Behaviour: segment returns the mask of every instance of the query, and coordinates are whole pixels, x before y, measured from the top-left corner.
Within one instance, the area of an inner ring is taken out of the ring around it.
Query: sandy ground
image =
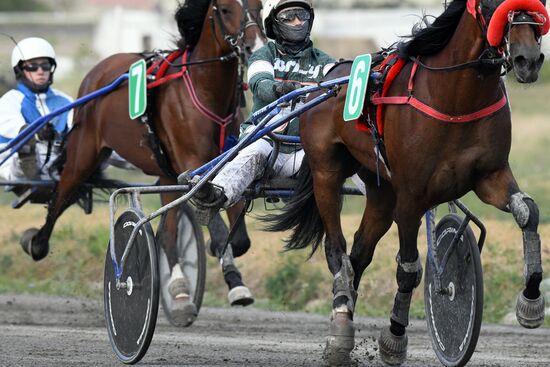
[[[275,312],[262,311],[254,308],[203,308],[197,321],[190,328],[180,329],[169,326],[160,310],[156,329],[149,351],[138,365],[149,366],[318,366],[322,364],[322,352],[328,327],[328,317],[303,313]],[[103,318],[103,306],[100,300],[18,295],[0,295],[0,366],[48,366],[97,365],[101,366],[122,365],[116,358],[110,346]],[[483,325],[476,351],[468,366],[550,366],[550,329],[526,330],[516,326]],[[358,366],[383,366],[377,351],[377,339],[380,328],[387,326],[388,320],[357,317],[356,349],[352,352]],[[409,345],[407,366],[436,366],[440,365],[432,350],[424,322],[415,320],[409,328]]]

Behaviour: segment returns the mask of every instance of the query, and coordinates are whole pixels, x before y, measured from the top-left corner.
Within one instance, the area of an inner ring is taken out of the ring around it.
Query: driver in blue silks
[[[17,84],[15,88],[4,94],[0,99],[0,149],[35,120],[72,102],[72,98],[61,92],[51,87],[57,63],[54,49],[48,41],[37,37],[32,37],[21,40],[14,48],[11,57],[11,64],[14,71]],[[72,124],[72,109],[54,118],[0,167],[0,179],[8,180],[49,178],[48,171],[49,166],[59,154],[59,146],[63,137],[68,131]],[[4,159],[9,152],[0,155],[0,160]]]

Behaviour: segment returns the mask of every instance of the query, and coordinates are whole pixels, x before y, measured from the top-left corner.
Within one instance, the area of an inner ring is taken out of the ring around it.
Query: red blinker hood
[[[515,11],[524,11],[533,17],[535,22],[541,23],[540,31],[542,36],[543,35],[547,34],[550,28],[549,17],[548,12],[540,0],[506,0],[498,6],[493,15],[489,24],[487,32],[487,39],[491,47],[498,47],[501,45],[505,30],[506,27],[509,22],[508,17],[508,13]],[[476,0],[468,0],[467,7],[467,11],[475,17],[477,13],[476,8]]]

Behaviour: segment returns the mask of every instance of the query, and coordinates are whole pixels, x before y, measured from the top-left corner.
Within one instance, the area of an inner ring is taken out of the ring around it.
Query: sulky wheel
[[[445,294],[437,293],[435,282],[435,272],[428,257],[426,264],[426,271],[424,299],[427,324],[433,348],[440,362],[446,366],[464,366],[469,360],[475,349],[481,326],[483,307],[483,276],[479,251],[473,232],[468,225],[462,237],[450,254],[441,276],[441,287],[446,290]],[[433,254],[441,265],[447,250],[450,246],[463,220],[457,214],[448,214],[436,225]]]
[[[121,280],[126,286],[117,288],[115,271],[111,256],[111,246],[109,246],[106,256],[104,279],[104,306],[107,329],[112,348],[119,359],[126,364],[135,364],[146,354],[154,332],[157,317],[159,296],[159,282],[156,251],[153,232],[150,224],[146,223],[139,231],[123,267]],[[114,227],[115,249],[116,260],[119,264],[129,238],[135,225],[144,215],[139,211],[130,207],[117,220]]]
[[[196,222],[193,211],[189,205],[185,204],[178,208],[177,237],[177,245],[178,261],[185,276],[188,281],[189,292],[198,312],[201,306],[205,287],[206,273],[206,258],[203,234],[200,225]],[[162,245],[162,235],[165,217],[163,216],[160,221],[157,233],[157,237],[160,281],[161,286],[160,290],[162,306],[166,317],[173,326],[182,326],[172,320],[171,314],[172,304],[172,298],[168,291],[168,285],[171,274],[167,258]],[[191,325],[192,321],[184,325],[186,327]]]

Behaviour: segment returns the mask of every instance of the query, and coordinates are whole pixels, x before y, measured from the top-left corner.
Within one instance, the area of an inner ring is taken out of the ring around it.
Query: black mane
[[[180,48],[184,48],[188,46],[192,47],[196,45],[199,39],[203,25],[211,0],[186,0],[182,3],[179,3],[174,16],[176,21],[181,38],[177,42],[177,46]]]
[[[466,8],[467,0],[454,0],[443,13],[430,24],[421,29],[422,24],[426,24],[426,17],[418,24],[414,27],[408,41],[399,43],[398,48],[399,56],[405,58],[412,56],[418,56],[435,54],[443,49],[448,43],[452,37]]]

